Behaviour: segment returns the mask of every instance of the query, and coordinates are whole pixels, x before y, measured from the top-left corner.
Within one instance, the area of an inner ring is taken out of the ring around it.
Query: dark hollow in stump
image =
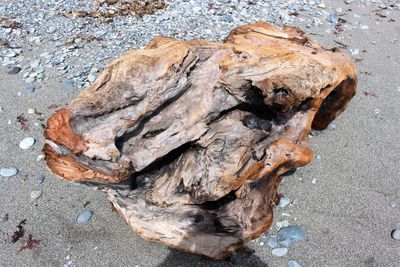
[[[271,226],[274,202],[278,199],[277,188],[282,175],[310,162],[313,154],[308,145],[308,138],[311,128],[323,129],[344,110],[356,92],[357,74],[351,60],[337,49],[326,50],[295,27],[279,29],[267,23],[256,23],[235,28],[222,44],[202,40],[182,41],[164,37],[156,37],[143,49],[129,52],[109,65],[91,86],[82,92],[80,96],[51,116],[45,130],[46,144],[44,148],[47,165],[54,173],[68,180],[99,186],[107,191],[108,199],[136,233],[145,239],[164,243],[183,250],[220,260],[245,243],[259,236]]]

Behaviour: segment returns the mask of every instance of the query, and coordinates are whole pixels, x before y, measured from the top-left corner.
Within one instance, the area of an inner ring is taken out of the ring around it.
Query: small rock
[[[37,68],[38,66],[39,68],[40,63],[40,59],[36,60],[30,63],[30,67],[33,69]]]
[[[277,234],[277,238],[278,244],[285,247],[289,247],[294,243],[297,241],[301,241],[305,239],[305,234],[303,229],[296,225],[285,227],[284,227],[279,230]]]
[[[339,20],[339,16],[337,12],[335,11],[331,13],[327,16],[326,20],[331,23],[336,24],[337,24]]]
[[[277,236],[275,235],[270,235],[267,240],[267,243],[269,247],[274,248],[278,247]]]
[[[24,81],[27,83],[31,83],[35,81],[35,77],[29,77]]]
[[[289,222],[287,220],[283,220],[285,221],[277,222],[276,224],[279,229],[284,227],[288,227],[289,226]]]
[[[301,265],[294,260],[289,260],[288,263],[288,267],[301,267]]]
[[[36,182],[39,184],[43,184],[44,180],[45,180],[45,176],[44,175],[40,175],[36,177]]]
[[[89,82],[94,82],[96,80],[96,76],[92,74],[89,74],[87,78]]]
[[[35,200],[37,199],[42,195],[43,191],[39,190],[37,191],[32,191],[30,194],[31,199]]]
[[[362,25],[360,25],[360,29],[365,30],[369,29],[369,26],[364,24]]]
[[[328,127],[330,130],[335,130],[336,128],[336,124],[334,123],[330,123]]]
[[[315,178],[314,177],[311,181],[312,184],[316,184],[317,179]]]
[[[390,200],[389,205],[391,208],[395,208],[397,206],[396,202],[392,201],[391,202]]]
[[[21,141],[19,145],[21,149],[25,150],[30,148],[34,145],[35,141],[35,139],[31,137],[27,137],[25,138]]]
[[[31,109],[28,109],[27,113],[30,114],[34,114],[35,113],[35,109],[29,108]]]
[[[272,250],[272,254],[275,256],[281,257],[286,255],[288,251],[288,249],[286,248],[275,248]]]
[[[73,81],[69,80],[68,80],[63,83],[63,87],[66,89],[72,89],[74,86]]]
[[[280,207],[284,207],[288,205],[290,203],[290,199],[288,198],[282,197],[279,201],[278,206]]]
[[[31,87],[27,87],[25,90],[25,92],[29,93],[33,93],[35,91],[35,87],[33,86],[29,86]]]
[[[92,217],[93,216],[93,212],[90,210],[85,210],[85,211],[81,213],[76,217],[76,221],[81,224],[87,223]]]
[[[264,242],[260,242],[260,244],[259,242],[260,246],[264,246]]]
[[[13,75],[13,74],[17,74],[23,69],[19,68],[21,67],[15,66],[11,68],[10,68],[7,73]]]
[[[400,229],[394,229],[391,234],[392,238],[396,240],[400,240]]]
[[[360,51],[358,50],[360,49],[354,48],[355,49],[351,48],[350,47],[350,51],[351,55],[358,55]]]
[[[37,162],[38,160],[38,162],[44,159],[45,156],[43,155],[38,155],[36,159]]]
[[[346,0],[344,1],[346,4],[350,4],[354,2],[354,0]]]
[[[7,177],[11,177],[17,174],[18,172],[18,170],[14,168],[1,168],[0,171],[0,176]]]

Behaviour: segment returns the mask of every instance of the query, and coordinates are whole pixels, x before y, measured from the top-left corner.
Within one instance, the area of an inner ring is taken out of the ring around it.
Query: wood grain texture
[[[277,199],[277,188],[282,175],[311,162],[313,153],[308,146],[308,136],[311,129],[323,129],[345,109],[356,91],[357,75],[354,65],[346,55],[336,49],[328,50],[320,46],[301,31],[292,27],[277,28],[262,22],[238,27],[221,44],[202,40],[182,41],[164,37],[156,37],[143,49],[129,52],[109,65],[91,86],[49,119],[45,131],[46,143],[44,150],[48,167],[56,174],[68,180],[99,186],[107,191],[108,199],[137,234],[146,239],[167,244],[180,249],[217,259],[221,259],[245,243],[257,237],[269,228],[272,222],[273,207]]]

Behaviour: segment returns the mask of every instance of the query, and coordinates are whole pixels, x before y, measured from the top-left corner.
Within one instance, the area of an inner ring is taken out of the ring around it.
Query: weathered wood
[[[290,27],[278,29],[267,23],[258,23],[239,27],[233,30],[222,44],[200,40],[182,41],[158,36],[143,49],[129,52],[109,65],[92,85],[66,107],[58,111],[49,119],[45,131],[46,143],[44,150],[48,167],[56,174],[68,180],[98,185],[107,190],[109,200],[137,234],[146,239],[164,243],[191,252],[218,259],[222,258],[243,244],[258,236],[270,227],[274,203],[277,199],[277,188],[282,175],[310,162],[313,154],[308,145],[308,138],[311,128],[323,129],[345,109],[356,90],[357,76],[354,66],[348,57],[336,49],[330,50],[324,49],[298,29]]]

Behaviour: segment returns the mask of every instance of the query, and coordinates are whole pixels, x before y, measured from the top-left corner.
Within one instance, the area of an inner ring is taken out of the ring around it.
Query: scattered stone
[[[285,197],[281,197],[283,198],[280,198],[278,205],[279,207],[283,207],[287,206],[290,202],[290,199]]]
[[[264,242],[260,242],[260,244],[259,242],[260,246],[264,246]]]
[[[7,177],[11,177],[17,174],[18,172],[19,171],[15,168],[1,168],[0,171],[0,176]]]
[[[288,267],[301,267],[301,265],[294,260],[289,260],[288,263]]]
[[[20,67],[16,66],[11,68],[10,68],[7,73],[11,75],[18,74],[22,69]]]
[[[335,24],[337,24],[339,20],[339,16],[337,12],[335,11],[334,11],[328,15],[326,19],[329,22]]]
[[[346,4],[350,4],[354,2],[354,0],[346,0],[344,1]]]
[[[33,86],[29,86],[31,87],[27,87],[25,90],[25,92],[29,93],[33,93],[35,91],[35,87]]]
[[[45,156],[41,154],[42,155],[38,155],[36,159],[37,163],[38,162],[43,160]]]
[[[31,83],[35,81],[35,77],[29,77],[24,81],[27,83]]]
[[[351,55],[358,55],[360,51],[358,50],[360,49],[354,48],[350,48],[350,51]]]
[[[277,234],[277,240],[278,244],[285,247],[290,247],[294,242],[299,241],[305,240],[305,234],[303,229],[296,225],[285,227],[284,227],[279,230]]]
[[[43,192],[44,191],[39,190],[37,191],[32,191],[30,194],[31,199],[35,200],[41,197],[41,196]]]
[[[267,243],[269,247],[274,248],[278,247],[278,245],[277,236],[275,235],[270,235],[267,240]]]
[[[72,89],[74,86],[73,81],[69,80],[68,80],[64,82],[63,85],[64,89]]]
[[[5,222],[8,221],[9,217],[10,216],[6,213],[1,220],[1,222]]]
[[[96,80],[96,76],[92,74],[89,74],[87,80],[88,78],[88,81],[92,83],[93,82]]]
[[[31,109],[28,109],[27,113],[30,114],[34,114],[35,113],[35,109],[29,108]]]
[[[367,25],[360,25],[360,29],[365,30],[369,29],[369,26]]]
[[[314,177],[311,181],[312,184],[316,184],[317,179],[315,178]]]
[[[332,123],[329,124],[328,128],[331,130],[335,130],[336,128],[336,124],[332,122]]]
[[[92,217],[93,216],[93,212],[90,210],[88,209],[86,210],[81,213],[76,217],[76,221],[81,224],[87,223]]]
[[[38,68],[40,64],[40,59],[36,60],[30,63],[30,67],[33,69]]]
[[[19,147],[24,150],[31,148],[34,144],[35,143],[35,139],[31,137],[27,137],[25,138],[20,142]]]
[[[45,179],[45,176],[44,175],[40,175],[36,177],[36,182],[39,184],[43,184]]]
[[[276,224],[279,229],[284,227],[288,227],[289,226],[289,222],[286,220],[278,222]]]
[[[400,240],[400,229],[394,229],[391,234],[392,238],[395,240]]]
[[[288,249],[286,248],[275,248],[273,249],[272,250],[272,254],[275,256],[281,257],[286,255],[288,251]]]

